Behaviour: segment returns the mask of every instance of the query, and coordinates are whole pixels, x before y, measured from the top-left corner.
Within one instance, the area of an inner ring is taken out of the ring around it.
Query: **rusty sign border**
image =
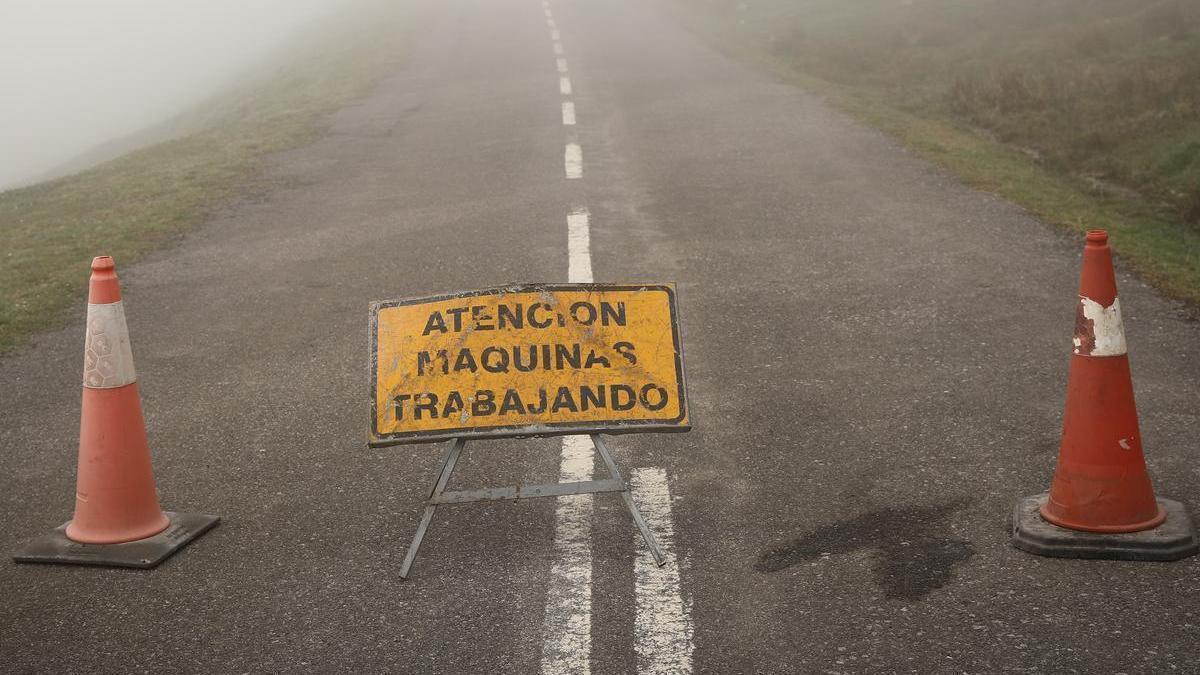
[[[575,283],[549,283],[544,284],[523,284],[395,300],[378,301],[370,304],[369,335],[369,352],[371,415],[367,445],[373,448],[464,439],[548,437],[566,435],[616,434],[650,432],[689,432],[692,425],[676,423],[688,418],[686,379],[683,363],[683,346],[674,283],[638,284]],[[381,435],[378,430],[377,386],[378,364],[378,316],[381,309],[473,297],[548,291],[632,291],[661,290],[667,294],[670,324],[673,334],[675,367],[677,376],[677,393],[680,403],[680,415],[672,420],[649,419],[596,423],[565,422],[487,427],[481,430],[463,428],[428,431],[397,432]]]

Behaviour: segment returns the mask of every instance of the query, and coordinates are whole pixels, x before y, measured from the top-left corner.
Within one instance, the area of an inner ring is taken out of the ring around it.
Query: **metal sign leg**
[[[431,490],[422,516],[401,567],[400,574],[401,579],[407,579],[421,544],[439,504],[467,503],[480,501],[515,500],[538,497],[551,497],[576,494],[598,494],[608,492],[620,492],[622,498],[658,566],[663,566],[666,561],[651,530],[634,502],[629,486],[622,477],[612,456],[602,438],[597,434],[591,434],[590,438],[611,474],[611,479],[540,485],[520,485],[513,487],[447,492],[445,490],[453,470],[466,444],[466,440],[462,438],[454,439],[446,450],[436,482]]]
[[[452,440],[442,460],[442,466],[413,539],[409,547],[401,568],[399,575],[401,579],[406,579],[419,549],[426,531],[436,510],[436,500],[444,490],[449,480],[450,476],[466,442],[465,439],[460,438]]]
[[[616,464],[599,434],[591,434],[593,443],[614,479],[623,485],[621,495],[632,517],[648,547],[658,567],[662,567],[666,562],[653,534],[634,503],[629,487],[624,481],[619,472]]]

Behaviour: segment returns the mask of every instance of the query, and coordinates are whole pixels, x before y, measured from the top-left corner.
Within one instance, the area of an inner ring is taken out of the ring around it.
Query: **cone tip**
[[[1108,234],[1105,230],[1096,229],[1087,231],[1086,240],[1089,245],[1096,245],[1098,246],[1107,244],[1108,238]]]
[[[112,257],[106,255],[104,256],[98,256],[94,258],[91,264],[91,268],[93,272],[100,272],[113,271],[115,268],[115,264]]]
[[[121,301],[121,293],[113,259],[109,256],[98,256],[93,259],[91,266],[91,276],[89,282],[89,304],[106,304]]]

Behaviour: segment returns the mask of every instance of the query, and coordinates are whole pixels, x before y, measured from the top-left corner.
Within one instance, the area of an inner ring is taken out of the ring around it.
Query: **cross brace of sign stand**
[[[442,460],[441,467],[413,539],[409,547],[400,571],[401,580],[407,578],[424,536],[439,505],[489,501],[515,500],[542,497],[619,492],[658,566],[663,566],[666,561],[649,527],[634,503],[629,487],[622,478],[615,462],[599,434],[591,434],[590,438],[612,476],[608,479],[547,484],[524,485],[496,488],[446,492],[446,488],[452,472],[466,444],[466,438],[458,438],[451,440]]]

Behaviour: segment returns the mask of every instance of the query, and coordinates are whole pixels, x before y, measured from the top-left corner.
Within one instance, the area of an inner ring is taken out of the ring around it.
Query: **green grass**
[[[361,94],[400,58],[406,13],[393,7],[397,4],[361,2],[302,29],[267,60],[250,69],[244,77],[208,102],[146,134],[161,134],[164,128],[188,129],[184,135],[140,149],[76,175],[0,194],[0,352],[25,343],[32,332],[62,322],[63,310],[86,295],[89,259],[100,254],[113,255],[122,267],[148,252],[170,243],[231,198],[251,188],[265,154],[299,146],[322,133],[328,114]]]
[[[827,94],[833,102],[862,120],[895,135],[920,154],[952,170],[970,184],[1020,204],[1047,222],[1077,230],[1100,228],[1111,230],[1114,250],[1131,267],[1168,294],[1200,307],[1200,3],[1196,0],[898,0],[671,0],[670,6],[694,30],[728,52],[772,70],[802,86]]]

